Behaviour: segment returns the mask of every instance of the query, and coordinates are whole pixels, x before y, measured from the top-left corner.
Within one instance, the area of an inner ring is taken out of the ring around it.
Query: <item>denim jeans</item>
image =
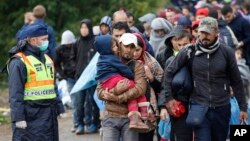
[[[73,107],[73,116],[74,126],[76,127],[80,126],[78,125],[84,126],[84,105],[86,94],[87,91],[85,90],[78,92],[70,95],[72,101]]]
[[[124,118],[108,117],[103,120],[102,125],[103,134],[102,141],[120,141],[120,138],[123,141],[138,141],[139,139],[139,137],[138,132],[133,131],[129,129],[129,120],[128,118]]]
[[[231,112],[231,106],[229,103],[228,105],[214,108],[209,108],[204,119],[202,123],[199,127],[195,127],[194,130],[195,137],[195,141],[224,141],[226,140],[229,128],[229,124]]]
[[[192,128],[187,125],[186,123],[187,113],[188,113],[187,111],[184,115],[178,118],[175,118],[171,116],[171,127],[170,140],[177,141],[192,141],[193,139],[193,132]]]
[[[100,122],[99,117],[99,109],[95,101],[94,100],[94,93],[96,88],[96,84],[95,86],[93,86],[88,89],[87,88],[87,92],[85,104],[85,115],[84,120],[85,118],[85,123],[89,125],[92,124],[97,125],[95,126],[99,126]]]
[[[69,93],[70,93],[72,89],[76,82],[76,80],[71,78],[68,78],[66,79],[67,83],[67,88]],[[75,107],[73,103],[76,103],[74,102],[75,98],[73,95],[70,95],[71,101],[72,101],[73,115],[73,122],[75,126],[76,124],[76,117],[74,111],[75,108],[73,107]]]
[[[70,93],[72,89],[76,82],[76,80],[71,78],[67,78],[66,80],[67,82],[67,86],[69,93]]]

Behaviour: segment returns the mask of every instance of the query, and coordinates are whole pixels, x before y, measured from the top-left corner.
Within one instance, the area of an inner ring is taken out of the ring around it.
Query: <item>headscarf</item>
[[[137,33],[133,33],[137,38],[138,42],[138,46],[140,41],[143,45],[142,48],[142,52],[138,60],[141,60],[143,63],[144,65],[145,61],[145,58],[144,57],[146,49],[146,45],[145,41],[142,36],[141,34]]]
[[[160,51],[166,47],[164,43],[166,38],[167,38],[167,36],[170,32],[172,29],[173,28],[171,23],[165,19],[163,18],[156,18],[152,21],[151,26],[152,29],[149,42],[151,44],[155,54],[156,57],[157,55]],[[159,30],[157,29],[164,29],[167,34],[166,35],[162,37],[158,37],[155,32],[155,30]]]

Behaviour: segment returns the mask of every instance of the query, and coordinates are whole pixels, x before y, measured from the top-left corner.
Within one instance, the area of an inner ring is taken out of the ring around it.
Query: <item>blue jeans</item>
[[[170,140],[177,141],[192,141],[193,139],[193,132],[192,128],[187,125],[186,122],[187,114],[188,112],[185,113],[185,114],[178,118],[175,118],[171,116],[171,127]]]
[[[99,109],[95,101],[94,100],[94,93],[96,88],[96,84],[95,86],[93,86],[86,90],[88,91],[88,92],[86,96],[85,107],[86,107],[85,110],[85,115],[84,120],[85,118],[85,123],[89,125],[92,124],[96,125],[97,126],[98,126],[100,122],[99,119]]]
[[[76,82],[76,80],[71,78],[67,78],[66,80],[67,82],[67,86],[69,93],[70,93],[72,89]]]
[[[226,140],[229,128],[229,124],[231,112],[231,106],[229,103],[228,105],[214,108],[209,108],[201,125],[197,127],[194,127],[195,139],[195,141],[224,141]]]
[[[109,118],[105,118],[102,122],[102,126],[103,134],[102,141],[120,141],[120,138],[123,141],[137,141],[139,140],[139,136],[138,132],[133,131],[129,129],[129,119],[127,118],[123,118],[107,117]]]
[[[80,126],[78,125],[84,126],[84,105],[86,94],[86,90],[85,90],[78,92],[70,95],[72,101],[73,109],[73,118],[74,126],[76,127]]]

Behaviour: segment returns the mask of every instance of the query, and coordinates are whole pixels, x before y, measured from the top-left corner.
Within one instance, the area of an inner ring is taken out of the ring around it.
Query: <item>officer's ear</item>
[[[29,42],[30,44],[31,39],[32,38],[28,37],[26,38],[27,42]]]
[[[37,40],[33,37],[27,37],[27,39],[28,43],[32,44],[33,43]]]

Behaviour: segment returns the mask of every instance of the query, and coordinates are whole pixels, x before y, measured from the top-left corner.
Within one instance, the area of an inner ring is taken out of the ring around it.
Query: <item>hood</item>
[[[191,27],[192,25],[192,21],[186,16],[180,16],[178,20],[178,23],[177,24],[182,26],[185,27]]]
[[[144,22],[145,22],[150,25],[154,18],[155,20],[156,16],[156,15],[152,13],[148,13],[143,16],[139,18],[139,21],[143,23]]]
[[[151,25],[152,31],[160,29],[164,29],[166,32],[167,33],[172,30],[172,26],[170,22],[163,18],[156,18],[152,21]]]
[[[112,36],[110,35],[100,35],[102,36],[98,36],[95,38],[94,47],[96,48],[97,52],[101,54],[102,55],[114,54],[113,53],[111,47],[112,40]]]
[[[10,57],[23,50],[26,45],[27,45],[27,41],[25,40],[19,40],[16,46],[12,47],[8,52],[9,56]]]
[[[170,39],[171,41],[172,37],[176,36],[181,33],[182,33],[183,29],[184,28],[180,25],[177,25],[177,26],[173,28],[171,32],[167,35],[165,42],[165,45],[172,48],[172,45]]]
[[[150,34],[150,38],[149,42],[151,45],[153,49],[156,56],[157,56],[158,53],[161,52],[162,49],[165,48],[164,42],[168,34],[171,32],[172,28],[173,28],[171,23],[165,19],[163,18],[156,18],[152,21],[151,26],[152,30]],[[167,34],[163,36],[158,36],[156,32],[154,31],[159,29],[164,29]]]
[[[61,41],[61,45],[65,45],[72,44],[76,41],[75,36],[76,35],[72,34],[74,33],[69,30],[67,30],[63,32],[62,35]]]
[[[112,29],[112,22],[111,17],[107,16],[105,16],[101,19],[100,24],[100,25],[105,24],[109,26],[110,30]]]
[[[91,36],[90,37],[94,35],[93,32],[93,28],[91,20],[87,19],[83,19],[80,24],[80,28],[82,25],[82,24],[86,24],[89,30],[89,35],[87,36]]]
[[[220,19],[219,21],[218,19],[218,26],[221,27],[227,26],[227,24],[224,20]]]

